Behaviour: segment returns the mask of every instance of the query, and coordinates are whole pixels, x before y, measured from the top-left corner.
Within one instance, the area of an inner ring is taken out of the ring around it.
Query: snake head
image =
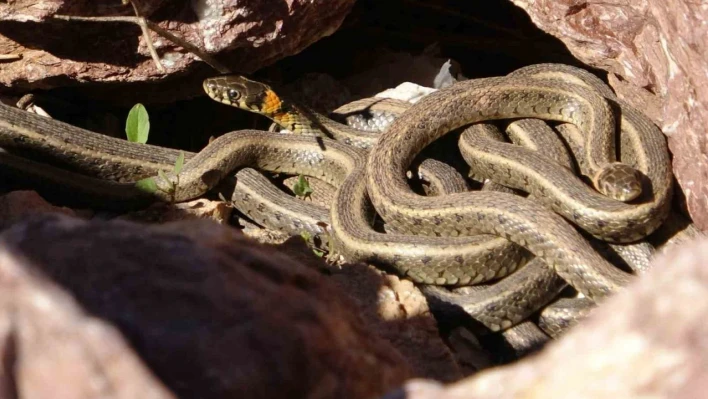
[[[208,96],[216,101],[229,105],[253,112],[256,112],[271,117],[281,111],[282,101],[268,85],[258,82],[250,80],[242,76],[234,75],[223,76],[208,78],[204,80],[203,87]]]
[[[601,170],[595,177],[595,186],[600,192],[609,197],[620,201],[627,202],[634,200],[642,193],[641,174],[635,169],[623,163],[616,162],[608,165]]]

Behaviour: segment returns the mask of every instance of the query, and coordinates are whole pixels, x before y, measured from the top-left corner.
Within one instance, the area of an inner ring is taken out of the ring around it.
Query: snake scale
[[[18,173],[29,173],[51,181],[72,184],[78,190],[90,187],[92,195],[121,202],[156,197],[165,200],[186,200],[203,194],[236,168],[253,167],[277,172],[302,173],[320,178],[339,188],[329,215],[334,244],[348,259],[386,264],[418,282],[459,285],[487,281],[512,274],[495,285],[498,289],[519,276],[536,276],[545,266],[518,268],[518,261],[501,262],[513,249],[522,256],[527,249],[580,292],[595,301],[624,287],[631,277],[615,268],[593,250],[567,219],[596,236],[619,242],[636,240],[656,230],[668,212],[672,189],[667,147],[661,133],[647,119],[596,86],[579,71],[561,66],[539,65],[518,71],[506,77],[461,82],[426,97],[395,119],[385,133],[364,132],[341,125],[306,109],[290,109],[266,86],[240,78],[207,78],[204,88],[213,99],[261,113],[264,103],[277,112],[268,115],[297,133],[330,134],[336,140],[254,131],[233,132],[217,138],[198,154],[188,154],[186,165],[178,177],[170,173],[177,151],[116,140],[0,105],[0,146],[22,157],[0,154],[0,164]],[[494,181],[530,192],[564,216],[558,216],[546,207],[511,194],[495,192],[449,192],[433,198],[415,194],[407,184],[406,174],[417,154],[437,138],[469,123],[532,116],[572,124],[579,129],[566,133],[585,145],[581,168],[598,191],[591,190],[568,171],[554,174],[543,169],[546,162],[538,153],[524,152],[505,143],[484,142],[465,131],[460,141],[463,154],[477,173],[496,173]],[[157,174],[161,170],[169,180],[153,177],[161,190],[148,194],[137,192],[131,181]],[[615,122],[612,104],[622,105],[621,163],[615,160],[614,135]],[[396,233],[387,235],[373,230],[368,222],[374,209]],[[46,167],[28,159],[40,156],[74,172]],[[500,318],[495,325],[505,327],[520,320]],[[498,296],[511,293],[513,288],[502,288]],[[295,110],[306,115],[306,119],[294,118]],[[498,147],[505,155],[493,155]]]

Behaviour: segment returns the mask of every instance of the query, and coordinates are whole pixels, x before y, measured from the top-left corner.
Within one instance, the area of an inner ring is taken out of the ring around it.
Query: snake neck
[[[318,120],[324,117],[318,114],[314,111],[304,106],[297,104],[278,95],[273,90],[269,90],[263,94],[265,100],[262,107],[259,112],[270,119],[282,128],[298,135],[312,135],[322,137],[327,130]]]

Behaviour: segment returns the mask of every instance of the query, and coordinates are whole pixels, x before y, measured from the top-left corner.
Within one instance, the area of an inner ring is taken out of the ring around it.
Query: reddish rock
[[[550,343],[540,353],[508,366],[483,371],[473,377],[445,387],[435,382],[410,381],[404,388],[407,399],[539,399],[568,398],[589,399],[612,398],[667,398],[684,399],[704,397],[708,384],[708,370],[705,366],[708,356],[708,324],[704,323],[708,315],[708,239],[703,238],[671,249],[653,261],[653,269],[636,281],[625,291],[609,299],[578,326],[556,341]]]
[[[4,360],[0,365],[0,389],[17,386],[24,397],[171,397],[149,370],[179,397],[222,398],[310,397],[315,398],[374,398],[397,386],[412,375],[406,361],[389,344],[372,334],[360,316],[357,308],[333,283],[304,263],[281,252],[277,247],[257,244],[233,229],[207,221],[186,221],[169,223],[156,227],[123,221],[87,221],[60,215],[43,215],[13,225],[0,234],[0,321]],[[310,261],[321,261],[310,255]]]
[[[90,398],[105,397],[126,399],[140,397],[155,399],[173,399],[177,398],[153,374],[149,368],[135,353],[130,344],[114,326],[90,313],[60,286],[38,273],[29,259],[3,241],[0,246],[0,352],[3,360],[0,366],[0,398]]]
[[[17,54],[20,59],[1,62],[0,87],[17,89],[48,88],[88,81],[99,82],[128,82],[161,80],[167,76],[183,73],[200,60],[180,47],[152,32],[153,41],[167,73],[159,72],[149,55],[141,30],[136,25],[128,23],[63,21],[54,20],[52,15],[105,16],[133,16],[132,6],[120,6],[120,2],[112,2],[110,7],[101,2],[57,0],[23,0],[8,3],[0,2],[0,55]],[[355,0],[314,0],[271,1],[263,0],[235,2],[225,0],[187,1],[148,0],[139,2],[142,14],[165,29],[217,57],[219,61],[233,68],[233,73],[249,73],[283,58],[297,53],[318,40],[333,33],[339,27]],[[170,95],[156,91],[150,95]],[[193,92],[200,90],[200,83]]]
[[[4,229],[3,228],[32,215],[47,213],[60,213],[72,216],[76,216],[76,212],[68,208],[55,206],[47,202],[36,191],[17,190],[6,193],[0,196],[0,230]]]
[[[452,353],[441,338],[437,323],[430,311],[426,299],[419,289],[411,282],[362,264],[348,264],[337,271],[333,269],[331,279],[341,288],[342,292],[353,298],[362,310],[362,316],[377,334],[390,342],[406,359],[413,369],[413,375],[445,382],[458,381],[463,375]]]
[[[703,230],[708,229],[708,145],[705,127],[708,123],[708,64],[705,57],[708,52],[708,10],[704,2],[687,0],[624,0],[609,2],[598,0],[512,0],[513,3],[527,11],[536,25],[563,41],[574,55],[585,63],[606,70],[612,75],[611,82],[625,81],[630,85],[614,84],[619,96],[648,113],[669,138],[669,144],[674,157],[674,171],[685,194],[689,211],[695,223]],[[658,107],[645,99],[647,93],[653,96]],[[643,91],[645,95],[637,95],[637,91]]]

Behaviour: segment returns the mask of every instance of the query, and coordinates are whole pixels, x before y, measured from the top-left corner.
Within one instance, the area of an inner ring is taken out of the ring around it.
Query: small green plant
[[[299,177],[295,184],[293,185],[292,189],[295,195],[304,199],[310,197],[314,190],[310,186],[308,181],[303,175],[299,175]]]
[[[312,236],[310,232],[306,231],[302,231],[300,234],[300,235],[305,241],[309,242],[312,240]]]
[[[158,187],[153,177],[149,177],[137,181],[135,184],[136,187],[141,190],[150,194],[155,193],[158,191]]]
[[[143,144],[147,143],[150,127],[149,116],[145,107],[140,102],[132,107],[126,120],[125,130],[128,141]],[[184,161],[185,157],[184,152],[180,151],[173,168],[173,172],[177,177],[177,181],[172,183],[172,186],[167,191],[174,199],[174,194],[179,183],[179,175],[184,165]],[[149,193],[156,193],[159,189],[153,177],[149,177],[135,182],[136,187]],[[158,171],[158,175],[166,181],[170,181],[163,171]]]
[[[140,103],[133,106],[129,112],[126,122],[125,129],[128,141],[145,144],[147,142],[150,128],[150,123],[148,114],[146,108]]]
[[[158,170],[158,176],[165,181],[170,182],[171,186],[166,190],[162,190],[171,196],[171,202],[174,202],[175,193],[179,184],[179,174],[184,164],[184,152],[180,151],[172,171],[176,177],[176,181],[171,181],[162,170]],[[149,177],[140,180],[135,183],[135,186],[141,190],[150,193],[156,193],[160,189],[154,179],[154,177]]]

